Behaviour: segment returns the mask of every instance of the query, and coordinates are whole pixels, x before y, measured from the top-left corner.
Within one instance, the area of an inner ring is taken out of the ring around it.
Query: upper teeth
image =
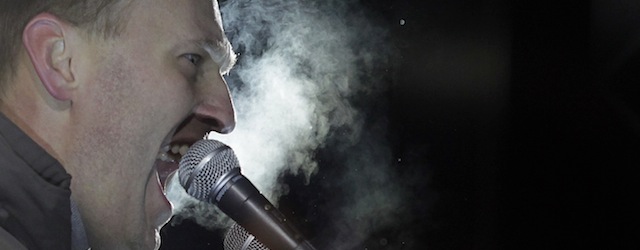
[[[175,154],[179,154],[178,153],[183,156],[185,155],[189,148],[189,146],[187,145],[173,145],[171,148],[171,152]]]

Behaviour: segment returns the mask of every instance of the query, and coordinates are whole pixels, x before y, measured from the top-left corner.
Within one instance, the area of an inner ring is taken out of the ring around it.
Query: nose
[[[229,133],[235,128],[235,112],[229,89],[227,83],[221,75],[217,74],[212,84],[204,84],[203,89],[199,93],[199,101],[194,110],[195,118],[211,127],[211,130],[224,134]]]

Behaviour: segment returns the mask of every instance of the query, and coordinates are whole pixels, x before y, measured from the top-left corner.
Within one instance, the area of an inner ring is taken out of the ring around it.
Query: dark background
[[[640,122],[638,114],[640,53],[640,5],[630,1],[571,1],[560,4],[554,1],[429,1],[407,0],[397,1],[362,1],[363,5],[391,32],[395,53],[391,68],[384,73],[390,87],[384,95],[384,107],[370,107],[369,112],[383,110],[389,117],[388,137],[394,156],[403,160],[395,166],[400,177],[424,175],[424,182],[413,183],[410,189],[415,202],[406,210],[412,213],[413,223],[385,228],[372,233],[359,249],[537,249],[589,247],[638,248],[638,225],[635,202],[638,176],[633,169],[640,167]],[[322,211],[314,211],[312,206],[324,203],[322,197],[339,195],[323,188],[317,179],[307,187],[299,177],[287,176],[282,179],[290,184],[291,192],[281,200],[280,205],[285,214],[298,213],[293,219],[312,240],[325,224]],[[163,249],[221,249],[221,233],[206,231],[187,221],[176,227],[167,226],[163,231]],[[333,157],[320,150],[317,155],[321,162],[319,177],[339,173],[340,157]],[[412,231],[414,245],[392,244],[400,239],[399,231]],[[433,200],[427,206],[420,200]]]

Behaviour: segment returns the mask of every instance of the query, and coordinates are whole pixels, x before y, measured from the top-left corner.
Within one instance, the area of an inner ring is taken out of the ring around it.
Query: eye
[[[197,66],[198,66],[201,60],[202,60],[202,56],[201,56],[197,54],[186,54],[182,56],[194,65]]]

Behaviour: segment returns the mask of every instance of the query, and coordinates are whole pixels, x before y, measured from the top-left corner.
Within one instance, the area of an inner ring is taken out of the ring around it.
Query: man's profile
[[[234,54],[224,33],[217,1],[198,0],[5,0],[0,3],[0,58],[0,161],[0,247],[20,245],[28,249],[65,249],[90,247],[94,249],[152,249],[160,247],[159,230],[171,217],[171,206],[163,193],[163,182],[167,175],[176,169],[180,153],[170,149],[190,146],[210,131],[229,133],[235,126],[234,108],[223,76],[234,65]]]

